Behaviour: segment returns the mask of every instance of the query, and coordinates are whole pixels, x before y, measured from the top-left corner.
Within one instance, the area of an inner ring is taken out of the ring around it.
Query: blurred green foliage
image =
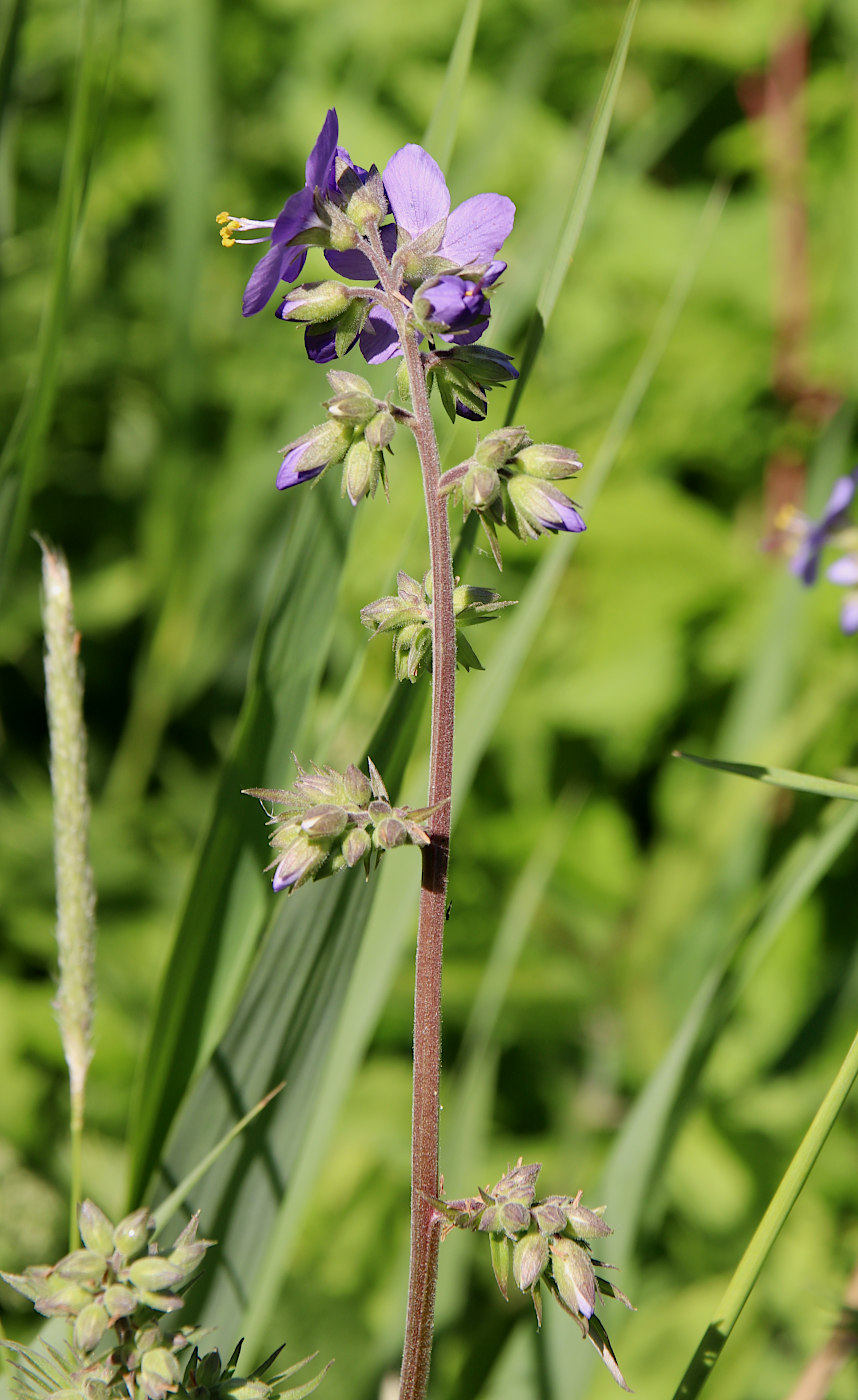
[[[849,0],[778,5],[769,0],[644,0],[589,218],[518,415],[536,438],[576,446],[588,467],[646,343],[716,176],[733,187],[688,302],[485,753],[456,828],[445,978],[445,1038],[451,1114],[457,1102],[457,1054],[504,909],[534,848],[554,851],[484,1062],[477,1179],[446,1181],[455,1196],[493,1179],[519,1155],[543,1161],[545,1190],[592,1192],[627,1113],[767,873],[819,815],[819,799],[767,790],[672,760],[673,747],[831,774],[855,761],[856,642],[840,638],[833,594],[804,595],[761,545],[782,483],[800,500],[805,465],[816,460],[821,484],[849,466],[858,341],[858,25]],[[84,1190],[114,1214],[124,1209],[128,1099],[193,864],[241,703],[256,630],[297,493],[274,493],[279,448],[318,421],[326,386],[292,326],[239,314],[254,251],[220,250],[213,217],[221,209],[268,218],[296,186],[324,109],[336,104],[343,143],[365,165],[420,137],[433,113],[462,6],[441,0],[421,19],[389,0],[117,1],[95,7],[87,186],[52,406],[27,522],[69,555],[86,673],[99,913],[97,1052],[90,1083]],[[614,1337],[626,1376],[641,1395],[669,1394],[852,1036],[858,1007],[853,850],[847,849],[815,896],[793,916],[740,992],[648,1198],[634,1260],[621,1283],[641,1309]],[[35,545],[23,537],[0,613],[0,1204],[0,1261],[11,1271],[62,1253],[66,1159],[64,1070],[50,1008],[53,972],[51,840]],[[341,1118],[265,1336],[338,1357],[324,1394],[368,1398],[397,1363],[406,1278],[412,964],[405,956]],[[508,192],[519,209],[490,343],[515,354],[556,239],[623,8],[611,0],[488,0],[481,19],[448,178],[455,202],[481,189]],[[28,382],[54,255],[57,200],[78,39],[78,7],[67,0],[7,0],[0,173],[2,424],[9,432]],[[854,1102],[845,1111],[710,1384],[712,1397],[781,1397],[832,1324],[857,1250]],[[300,757],[344,765],[364,748],[388,696],[391,658],[383,640],[367,645],[358,609],[426,565],[416,457],[402,438],[391,471],[391,504],[366,502],[356,514],[312,723],[293,738]],[[764,124],[742,106],[789,24],[807,26],[811,67],[804,92],[810,312],[804,349],[806,381],[843,405],[829,427],[773,391],[776,217]],[[543,1364],[524,1302],[504,1306],[475,1241],[450,1239],[442,1255],[435,1395],[527,1394]],[[505,543],[504,596],[521,598],[550,539],[531,547]],[[460,704],[489,691],[506,618],[480,636],[485,671],[460,678]],[[471,426],[438,424],[446,466],[468,454]],[[495,587],[495,565],[480,551],[466,579]],[[24,1336],[30,1323],[4,1291],[8,1329]],[[288,785],[292,773],[246,772],[243,784]],[[504,1347],[515,1347],[518,1371],[492,1372]],[[574,1372],[584,1350],[570,1324],[567,1367]],[[503,391],[494,391],[488,426],[504,421]]]

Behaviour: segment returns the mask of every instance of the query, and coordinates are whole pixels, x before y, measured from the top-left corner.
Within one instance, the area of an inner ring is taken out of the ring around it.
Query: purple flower
[[[530,477],[522,473],[516,473],[506,483],[506,491],[511,508],[507,511],[507,525],[522,539],[535,539],[544,532],[583,532],[586,528],[586,524],[574,505],[564,493],[550,483]]]
[[[234,233],[260,229],[270,229],[271,248],[256,265],[246,285],[242,309],[245,316],[254,315],[266,305],[278,283],[295,281],[303,269],[310,240],[302,241],[302,236],[325,226],[315,209],[315,194],[328,199],[337,193],[337,162],[350,168],[362,180],[367,172],[354,165],[347,151],[337,145],[338,121],[335,109],[329,109],[320,133],[306,162],[304,187],[289,197],[276,219],[260,220],[233,217],[227,214],[218,215],[223,243],[229,247],[235,242]],[[249,243],[266,242],[264,237],[238,240]]]
[[[491,262],[512,229],[516,207],[507,197],[490,193],[473,196],[450,212],[450,194],[439,166],[424,148],[411,144],[398,150],[388,162],[383,175],[386,194],[397,226],[407,238],[414,240],[441,225],[440,237],[434,247],[422,249],[423,256],[430,253],[448,260],[454,267],[462,268]]]
[[[295,443],[286,453],[282,461],[276,480],[276,488],[282,490],[312,479],[321,474],[325,470],[325,465],[316,466],[308,470],[301,471],[300,464],[301,458],[307,454],[310,442]]]
[[[816,581],[821,553],[827,542],[847,521],[846,513],[858,487],[858,466],[851,473],[837,478],[819,521],[815,523],[796,513],[787,524],[786,528],[788,533],[798,538],[798,546],[789,564],[789,568],[806,586],[810,586]]]
[[[841,629],[845,635],[854,635],[858,630],[858,555],[852,553],[843,556],[830,565],[826,572],[826,576],[830,582],[850,590],[842,604],[840,621]]]
[[[416,300],[415,309],[428,328],[445,333],[470,332],[476,328],[477,334],[472,338],[477,339],[487,325],[490,312],[490,306],[479,282],[473,283],[455,275],[443,274],[424,286]]]

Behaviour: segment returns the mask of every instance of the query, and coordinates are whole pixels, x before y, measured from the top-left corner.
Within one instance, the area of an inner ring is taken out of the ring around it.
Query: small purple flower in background
[[[850,590],[841,607],[840,625],[844,635],[854,635],[858,630],[858,554],[852,553],[843,556],[828,567],[826,574],[827,579],[836,585]]]
[[[799,543],[789,563],[790,570],[807,586],[813,585],[817,579],[820,557],[823,549],[830,539],[849,523],[846,514],[858,486],[858,467],[850,473],[836,480],[819,521],[814,522],[797,512],[792,512],[783,527],[786,535]]]

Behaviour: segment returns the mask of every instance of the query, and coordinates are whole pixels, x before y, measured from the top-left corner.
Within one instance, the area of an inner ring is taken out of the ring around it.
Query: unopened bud
[[[146,1207],[139,1209],[125,1217],[116,1227],[113,1233],[113,1244],[125,1261],[133,1259],[145,1249],[155,1229],[155,1221]]]
[[[334,838],[340,835],[345,829],[349,820],[347,812],[341,807],[333,804],[322,804],[308,809],[305,813],[301,825],[302,830],[314,838]]]
[[[352,868],[366,858],[372,847],[372,841],[367,831],[360,828],[352,828],[346,836],[342,846],[342,852],[346,865]]]
[[[340,315],[348,306],[351,299],[345,286],[334,281],[326,281],[321,283],[300,285],[293,288],[275,313],[280,320],[314,324],[329,321]]]
[[[522,426],[512,426],[496,430],[488,434],[478,443],[474,453],[475,458],[480,464],[497,469],[503,466],[531,443],[526,429]]]
[[[562,1236],[551,1238],[550,1249],[553,1276],[561,1298],[570,1310],[587,1318],[592,1316],[596,1301],[596,1285],[595,1276],[588,1252],[572,1240]]]
[[[79,1351],[86,1353],[92,1352],[101,1340],[110,1325],[110,1320],[107,1310],[101,1303],[93,1302],[83,1308],[75,1320],[74,1333],[74,1342]]]
[[[181,1376],[179,1364],[174,1354],[162,1346],[147,1352],[142,1358],[140,1370],[140,1385],[143,1392],[150,1400],[164,1400],[167,1395],[177,1390]]]
[[[472,510],[480,511],[489,508],[500,495],[500,479],[496,470],[488,466],[475,464],[468,473],[463,483],[462,489],[464,509],[466,516]]]
[[[373,845],[382,850],[389,850],[406,843],[408,838],[408,834],[404,823],[396,817],[389,816],[382,819],[374,829],[373,838]]]
[[[548,1243],[544,1236],[537,1231],[530,1231],[519,1239],[514,1246],[512,1263],[514,1277],[517,1285],[522,1292],[529,1291],[546,1268],[549,1260],[549,1250]]]
[[[362,808],[368,804],[372,796],[372,789],[368,778],[354,764],[350,764],[344,773],[344,786],[348,799],[357,806]]]
[[[362,436],[352,444],[346,455],[343,473],[342,493],[347,494],[352,504],[356,506],[361,499],[374,492],[382,462],[379,455]]]
[[[111,1254],[114,1248],[113,1237],[114,1225],[93,1201],[88,1199],[82,1202],[78,1212],[78,1224],[82,1242],[87,1249],[105,1257]]]
[[[149,1291],[157,1291],[177,1285],[183,1281],[183,1270],[170,1263],[166,1257],[158,1255],[152,1255],[135,1260],[123,1273],[134,1288]]]
[[[382,450],[389,446],[396,432],[396,422],[388,410],[381,410],[369,421],[365,429],[365,437],[368,444],[376,450]]]
[[[528,475],[538,478],[550,480],[566,479],[578,473],[582,466],[581,460],[577,453],[559,445],[540,443],[524,447],[515,456],[513,464]]]

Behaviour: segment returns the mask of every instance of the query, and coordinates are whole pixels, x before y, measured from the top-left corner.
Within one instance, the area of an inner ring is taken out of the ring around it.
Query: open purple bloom
[[[790,561],[789,568],[806,586],[810,586],[816,581],[821,553],[827,542],[846,522],[846,513],[858,488],[858,466],[851,473],[837,478],[819,521],[815,523],[797,516],[787,527],[789,532],[799,537],[798,547]]]
[[[450,212],[450,195],[441,169],[427,151],[418,145],[408,144],[392,156],[383,173],[385,189],[393,216],[400,231],[413,240],[442,224],[439,242],[429,252],[449,260],[456,267],[474,266],[492,261],[512,229],[515,212],[514,203],[505,196],[489,193],[473,196]]]
[[[337,193],[337,161],[351,168],[360,179],[366,178],[366,171],[354,165],[346,151],[338,145],[338,121],[335,109],[329,109],[320,133],[306,162],[304,187],[288,198],[276,219],[257,220],[221,215],[222,239],[228,247],[235,241],[234,233],[270,229],[271,248],[258,262],[249,279],[245,290],[242,309],[245,316],[254,315],[265,306],[280,281],[293,282],[299,277],[305,263],[307,243],[301,243],[301,236],[324,226],[316,210],[314,197],[317,191],[323,198],[330,198]],[[259,238],[238,240],[244,242],[265,242],[265,235]]]
[[[467,281],[459,276],[443,274],[422,289],[415,308],[425,324],[443,333],[469,332],[479,324],[488,322],[490,306],[480,284]],[[478,335],[485,329],[485,324],[481,324]]]

